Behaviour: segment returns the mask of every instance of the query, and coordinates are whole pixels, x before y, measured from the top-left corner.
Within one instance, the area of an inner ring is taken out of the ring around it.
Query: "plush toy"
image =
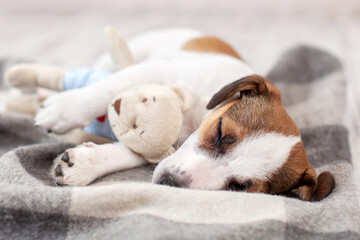
[[[191,108],[193,101],[192,95],[184,86],[168,86],[156,84],[148,84],[137,86],[120,93],[109,103],[108,114],[93,120],[91,124],[82,129],[85,136],[77,137],[81,142],[90,141],[102,143],[119,140],[133,151],[141,155],[150,162],[157,163],[170,154],[175,151],[173,145],[178,140],[182,125],[183,117],[183,112]],[[12,67],[7,71],[5,78],[9,85],[18,88],[36,88],[40,87],[47,90],[38,91],[34,94],[20,94],[8,99],[8,109],[35,114],[42,102],[49,95],[54,94],[58,91],[64,91],[76,88],[80,88],[94,83],[112,74],[110,71],[89,69],[66,69],[58,67],[35,64],[20,64]],[[111,45],[111,55],[118,69],[125,67],[132,62],[130,52],[126,46],[124,47],[125,42],[111,29],[107,29],[106,33]]]
[[[124,91],[114,98],[108,108],[108,116],[112,130],[118,140],[122,142],[133,151],[142,155],[150,162],[157,163],[175,151],[173,146],[178,140],[183,121],[183,112],[191,108],[193,101],[192,95],[185,87],[179,86],[168,86],[156,84],[146,84]]]

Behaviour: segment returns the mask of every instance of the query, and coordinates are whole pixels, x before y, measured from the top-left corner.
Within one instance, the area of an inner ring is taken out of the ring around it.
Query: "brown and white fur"
[[[323,199],[331,192],[335,184],[333,176],[327,172],[321,173],[318,178],[308,161],[298,128],[283,107],[279,91],[271,82],[255,73],[228,44],[221,40],[193,29],[169,29],[148,32],[140,35],[127,42],[135,63],[128,67],[95,84],[82,89],[73,90],[57,94],[48,98],[43,105],[36,117],[36,124],[54,132],[63,133],[77,127],[84,127],[94,118],[106,113],[108,103],[119,92],[132,86],[145,83],[174,84],[184,85],[192,91],[196,100],[195,106],[185,114],[183,126],[179,142],[181,146],[176,152],[164,160],[156,167],[153,177],[154,183],[187,188],[213,190],[238,190],[274,194],[290,194],[307,201]],[[95,179],[108,173],[138,166],[147,163],[144,159],[129,150],[120,143],[97,145],[88,143],[66,151],[57,161],[57,165],[53,170],[57,183],[63,185],[86,185]]]

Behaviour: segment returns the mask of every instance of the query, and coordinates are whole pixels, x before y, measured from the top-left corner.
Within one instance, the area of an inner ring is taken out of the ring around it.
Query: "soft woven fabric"
[[[273,195],[218,191],[203,191],[173,188],[149,183],[154,166],[150,165],[109,175],[98,180],[89,187],[56,187],[48,173],[53,158],[70,146],[62,143],[44,143],[49,140],[40,130],[32,127],[32,119],[20,115],[0,114],[0,149],[4,152],[11,149],[0,158],[0,239],[194,239],[360,239],[360,210],[351,176],[351,159],[346,129],[340,125],[345,105],[344,75],[337,59],[325,52],[308,47],[297,47],[284,54],[267,77],[282,91],[285,105],[296,122],[301,126],[302,137],[310,162],[317,172],[329,171],[335,175],[336,187],[331,195],[319,202],[309,202]],[[37,142],[38,144],[12,148]],[[335,95],[337,101],[332,100]]]

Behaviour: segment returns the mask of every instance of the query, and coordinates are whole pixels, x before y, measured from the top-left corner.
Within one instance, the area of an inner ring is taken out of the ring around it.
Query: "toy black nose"
[[[118,115],[120,114],[120,111],[121,99],[119,99],[115,101],[113,105],[114,108]]]
[[[163,185],[171,186],[175,186],[176,187],[177,185],[175,181],[173,176],[171,174],[167,174],[163,176],[159,179],[158,184]]]

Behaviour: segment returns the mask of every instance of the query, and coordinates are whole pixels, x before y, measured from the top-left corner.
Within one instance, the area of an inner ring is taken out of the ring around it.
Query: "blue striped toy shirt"
[[[63,87],[65,91],[77,88],[82,88],[97,82],[106,77],[112,74],[110,73],[112,72],[82,68],[80,69],[73,69],[67,70],[64,76],[63,83]],[[87,126],[83,130],[89,133],[107,138],[116,141],[118,141],[113,133],[108,120],[108,116],[104,115],[99,117],[95,119]]]

